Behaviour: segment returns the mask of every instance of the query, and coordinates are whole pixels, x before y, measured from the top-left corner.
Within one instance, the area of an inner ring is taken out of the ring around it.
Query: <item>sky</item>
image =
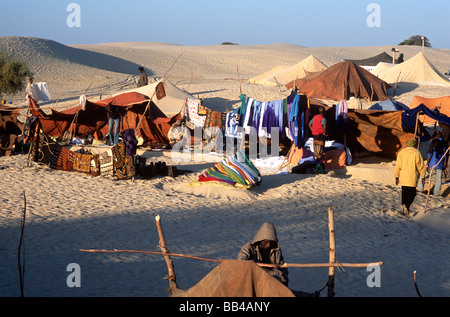
[[[367,0],[317,0],[313,1],[295,0],[138,0],[81,0],[75,1],[53,0],[0,0],[0,7],[2,14],[0,21],[0,36],[24,36],[50,39],[67,45],[74,44],[89,44],[136,41],[141,42],[160,42],[184,45],[218,45],[224,42],[231,42],[243,45],[282,43],[288,43],[311,47],[346,47],[395,45],[413,35],[422,35],[428,38],[433,48],[450,48],[450,0],[444,0]]]

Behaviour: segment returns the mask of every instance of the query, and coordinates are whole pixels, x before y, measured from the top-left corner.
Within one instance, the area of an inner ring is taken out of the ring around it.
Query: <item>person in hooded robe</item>
[[[289,279],[288,278],[288,269],[286,268],[278,267],[285,263],[278,239],[275,227],[273,223],[267,222],[263,224],[254,237],[253,240],[245,244],[238,253],[237,260],[251,260],[257,263],[275,264],[275,267],[263,267],[269,274],[280,281],[286,286],[288,286]]]

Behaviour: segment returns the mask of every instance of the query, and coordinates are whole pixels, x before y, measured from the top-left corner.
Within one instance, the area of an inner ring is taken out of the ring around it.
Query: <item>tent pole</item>
[[[336,260],[335,247],[334,223],[334,217],[332,208],[328,208],[328,212],[329,222],[328,226],[329,228],[329,237],[330,241],[329,248],[329,263],[334,265],[330,266],[329,269],[329,274],[328,283],[327,281],[328,288],[327,297],[334,297],[335,293],[334,292],[334,283],[335,277],[334,277]]]
[[[377,262],[367,263],[300,263],[284,263],[283,265],[279,265],[264,263],[257,262],[256,264],[261,267],[268,267],[291,268],[327,268],[335,266],[344,267],[349,267],[360,268],[367,267],[371,265],[382,265],[381,261]],[[189,255],[174,253],[167,253],[152,251],[130,250],[120,250],[116,249],[112,250],[98,250],[80,249],[81,252],[98,253],[136,253],[158,255],[165,255],[169,256],[186,258],[204,261],[220,263],[226,260],[224,259],[213,259],[205,258]]]

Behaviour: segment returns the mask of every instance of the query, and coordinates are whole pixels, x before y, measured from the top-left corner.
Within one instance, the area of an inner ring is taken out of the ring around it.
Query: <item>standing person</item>
[[[120,115],[119,110],[117,106],[110,103],[106,107],[106,111],[108,112],[109,118],[108,120],[110,144],[113,146],[119,143],[120,122]]]
[[[245,244],[241,249],[237,257],[237,260],[251,260],[255,262],[271,264],[277,265],[281,265],[285,263],[278,240],[276,230],[274,224],[266,221],[261,227],[254,237],[252,241]],[[281,281],[284,285],[288,286],[288,268],[268,267],[263,267],[270,275]]]
[[[33,77],[29,77],[29,81],[26,88],[26,100],[28,100],[28,96],[29,97],[33,98],[37,103],[39,98],[35,87],[33,81]]]
[[[141,87],[147,85],[148,85],[148,78],[146,73],[143,67],[139,67],[140,76],[138,82],[137,87]]]
[[[434,170],[436,174],[435,184],[433,194],[438,197],[440,194],[442,183],[442,176],[443,172],[447,167],[447,156],[441,160],[446,151],[447,147],[443,140],[441,132],[437,132],[436,137],[432,141],[429,147],[427,154],[427,163],[425,179],[428,175],[431,179],[431,170]],[[422,177],[420,176],[419,180],[418,189],[419,191],[424,192],[424,186],[421,181]]]
[[[401,200],[403,213],[407,216],[409,213],[409,209],[415,199],[417,183],[418,183],[419,175],[422,177],[422,186],[425,182],[424,178],[426,171],[423,159],[421,154],[417,148],[417,140],[410,140],[406,142],[406,147],[399,152],[394,170],[395,178],[395,184],[401,186]]]
[[[439,125],[442,129],[442,138],[448,149],[449,146],[450,148],[450,125],[445,124],[441,122],[439,122]],[[446,159],[447,163],[446,164],[446,168],[444,171],[446,181],[450,179],[450,155],[448,155]]]
[[[326,134],[326,129],[327,121],[324,117],[325,110],[322,106],[319,109],[319,114],[315,115],[311,121],[309,122],[309,126],[311,130],[313,138],[314,158],[320,162],[322,160],[325,142]]]

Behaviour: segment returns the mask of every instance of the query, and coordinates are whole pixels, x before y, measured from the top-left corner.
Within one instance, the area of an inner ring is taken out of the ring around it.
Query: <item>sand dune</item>
[[[250,240],[263,222],[271,221],[275,223],[286,261],[292,263],[328,262],[328,229],[327,211],[330,206],[335,210],[337,258],[340,262],[381,262],[381,288],[369,288],[365,282],[369,273],[362,269],[347,269],[339,274],[339,281],[336,285],[336,296],[398,296],[417,297],[412,280],[413,271],[417,269],[421,293],[425,296],[450,296],[450,275],[447,270],[450,231],[448,198],[430,197],[427,214],[422,213],[427,196],[418,194],[409,217],[401,216],[399,202],[400,189],[391,182],[394,162],[387,160],[372,162],[360,161],[349,167],[346,174],[332,173],[324,175],[277,175],[270,170],[262,169],[263,179],[262,185],[249,191],[224,190],[208,187],[188,187],[191,181],[217,161],[217,157],[204,157],[203,162],[174,162],[169,152],[154,152],[141,149],[139,153],[154,162],[161,161],[193,171],[177,178],[157,177],[149,180],[119,181],[111,177],[92,177],[84,174],[58,171],[34,164],[26,168],[27,154],[0,158],[0,178],[4,184],[0,198],[0,244],[1,262],[0,296],[18,296],[17,251],[24,191],[27,199],[25,296],[168,296],[165,263],[161,257],[132,254],[116,254],[112,255],[83,253],[79,249],[131,249],[157,251],[158,239],[154,219],[157,214],[161,215],[169,249],[174,252],[220,259],[234,259],[243,244]],[[182,55],[169,74],[169,79],[179,87],[198,97],[204,98],[207,106],[219,111],[237,107],[241,92],[263,101],[283,98],[290,92],[283,88],[249,84],[247,80],[276,66],[291,66],[313,54],[328,66],[345,59],[359,59],[390,51],[393,46],[361,47],[324,47],[310,48],[282,43],[270,45],[251,45],[185,46],[161,43],[107,43],[91,45],[63,45],[50,40],[14,37],[1,37],[0,49],[28,62],[38,81],[46,81],[54,100],[42,105],[44,109],[63,109],[77,104],[79,96],[87,91],[88,98],[95,100],[134,87],[138,74],[137,67],[143,65],[154,78],[163,76],[178,56]],[[175,270],[180,287],[187,288],[196,283],[212,269],[215,264],[184,259],[175,259]],[[327,269],[290,269],[290,286],[295,289],[313,292],[323,287],[327,279]],[[417,86],[399,85],[395,99],[408,104],[416,94],[428,97],[450,95],[450,89],[437,86]],[[442,72],[447,71],[450,50],[426,49],[427,58]],[[79,263],[82,271],[82,288],[66,287],[66,268],[69,263]],[[17,105],[26,106],[24,95],[3,96]],[[406,59],[415,55],[421,47],[401,47]]]

